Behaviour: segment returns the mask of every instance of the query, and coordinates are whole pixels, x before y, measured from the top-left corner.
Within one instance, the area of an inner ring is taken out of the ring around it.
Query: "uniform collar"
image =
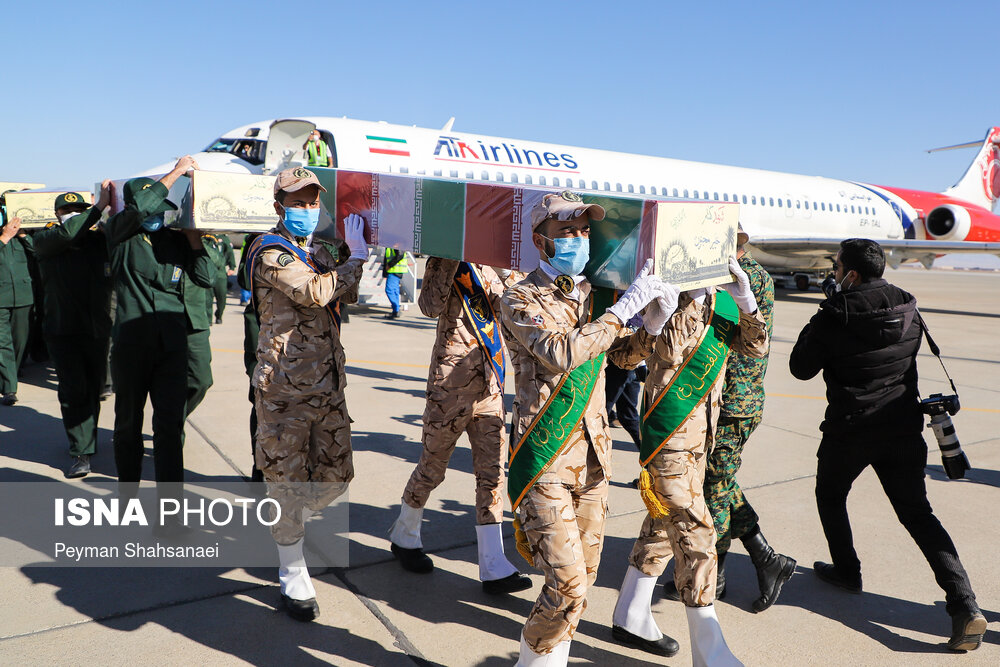
[[[578,276],[576,282],[577,287],[570,295],[566,295],[555,285],[553,277],[540,266],[529,274],[529,278],[538,289],[539,293],[544,296],[554,294],[560,297],[574,302],[581,303],[589,297],[591,290],[590,282],[583,276]],[[556,276],[561,275],[557,273]]]
[[[539,267],[549,279],[550,283],[558,277],[563,274],[558,271],[544,260],[540,260],[540,265]],[[576,287],[574,289],[568,296],[573,299],[578,301],[582,300],[580,297],[580,292],[579,285],[586,279],[583,275],[571,277]]]

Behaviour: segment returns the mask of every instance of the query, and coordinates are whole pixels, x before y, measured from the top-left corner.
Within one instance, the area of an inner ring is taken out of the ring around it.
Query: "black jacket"
[[[821,303],[819,311],[800,333],[789,360],[790,371],[797,379],[808,380],[822,370],[827,389],[828,406],[821,429],[825,434],[863,439],[910,435],[921,432],[923,419],[919,409],[916,355],[921,343],[921,329],[915,297],[879,278],[834,296]]]

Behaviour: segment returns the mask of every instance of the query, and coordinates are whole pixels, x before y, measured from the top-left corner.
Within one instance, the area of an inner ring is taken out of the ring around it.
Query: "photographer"
[[[928,450],[922,436],[923,419],[918,398],[916,357],[922,338],[915,297],[882,279],[885,263],[884,251],[876,242],[865,239],[845,239],[835,261],[836,293],[824,302],[800,334],[788,361],[792,375],[806,381],[822,370],[827,387],[828,408],[820,428],[823,434],[819,449],[816,488],[817,507],[834,564],[815,562],[815,572],[821,580],[857,594],[862,590],[860,561],[854,549],[846,502],[853,482],[869,464],[873,467],[899,519],[928,560],[937,582],[946,594],[946,610],[952,618],[952,634],[947,647],[958,652],[979,648],[986,625],[952,540],[933,513],[927,498],[924,477]]]

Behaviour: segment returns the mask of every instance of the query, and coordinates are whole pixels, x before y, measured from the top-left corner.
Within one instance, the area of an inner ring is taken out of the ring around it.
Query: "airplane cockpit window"
[[[254,165],[258,165],[263,163],[263,157],[265,142],[260,140],[252,139],[219,138],[202,151],[205,152],[224,152],[232,154]]]

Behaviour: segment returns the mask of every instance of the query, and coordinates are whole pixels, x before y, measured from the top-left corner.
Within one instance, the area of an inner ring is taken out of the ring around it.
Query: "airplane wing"
[[[914,260],[919,261],[929,268],[937,256],[958,253],[992,254],[1000,256],[1000,242],[937,241],[933,240],[893,239],[876,239],[886,253],[887,262],[892,266],[898,266],[901,262]],[[753,239],[747,244],[753,248],[757,248],[766,253],[784,257],[811,259],[828,257],[832,260],[840,249],[840,239],[801,237],[803,238],[767,238]]]

